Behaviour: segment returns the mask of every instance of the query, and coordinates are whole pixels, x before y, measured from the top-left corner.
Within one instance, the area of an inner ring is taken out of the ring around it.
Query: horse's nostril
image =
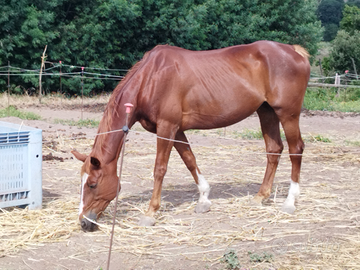
[[[92,232],[92,231],[96,230],[97,226],[96,228],[96,225],[91,222],[87,221],[89,220],[83,219],[82,219],[80,223],[81,227],[84,231]]]
[[[82,219],[81,224],[82,229],[86,230],[87,228],[87,223],[84,219],[83,221]]]

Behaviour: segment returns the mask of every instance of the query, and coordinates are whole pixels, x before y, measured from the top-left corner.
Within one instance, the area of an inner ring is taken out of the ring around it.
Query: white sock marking
[[[80,207],[79,205],[79,216],[83,211],[84,205],[83,196],[84,192],[84,188],[85,186],[89,175],[86,173],[84,173],[82,177],[81,188]]]
[[[206,202],[211,204],[210,200],[208,198],[210,191],[210,187],[208,183],[205,179],[204,176],[198,173],[197,172],[198,180],[198,187],[200,195],[199,199],[199,203],[203,203]]]
[[[295,208],[295,200],[299,197],[300,193],[299,183],[297,183],[291,180],[290,185],[288,196],[284,203],[284,206],[287,207]]]

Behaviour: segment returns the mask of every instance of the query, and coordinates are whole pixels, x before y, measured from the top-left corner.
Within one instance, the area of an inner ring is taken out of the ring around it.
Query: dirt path
[[[301,118],[301,129],[307,145],[302,168],[301,196],[296,214],[291,216],[278,211],[286,196],[291,166],[287,156],[282,157],[276,176],[272,198],[262,207],[252,207],[248,203],[260,186],[266,164],[266,157],[257,153],[264,152],[262,140],[245,140],[238,137],[245,130],[259,130],[258,117],[252,116],[237,124],[226,129],[196,132],[191,130],[188,135],[200,168],[212,187],[210,199],[213,203],[210,213],[198,215],[193,212],[199,194],[189,173],[176,153],[172,153],[162,195],[162,209],[157,217],[158,223],[154,228],[143,228],[136,225],[141,212],[146,210],[152,191],[152,175],[155,153],[155,136],[145,132],[136,124],[129,136],[122,180],[121,200],[118,211],[114,246],[110,269],[226,269],[232,261],[240,269],[360,269],[360,205],[359,201],[360,187],[354,183],[360,179],[360,116],[348,116],[343,114],[310,116],[307,112]],[[39,128],[43,130],[44,144],[42,154],[60,158],[43,161],[43,182],[44,210],[54,214],[54,219],[42,224],[50,227],[56,220],[63,228],[69,226],[67,237],[29,239],[12,250],[2,251],[0,269],[106,269],[112,203],[99,222],[105,226],[95,233],[85,233],[80,230],[76,220],[80,183],[79,170],[82,163],[73,159],[69,151],[74,148],[89,154],[96,132],[96,128],[81,128],[53,123],[54,119],[80,120],[81,114],[79,110],[58,110],[42,108],[27,108],[43,117],[42,121],[25,121],[11,117],[0,120]],[[103,114],[85,111],[82,117],[99,120]],[[61,203],[65,213],[57,215],[53,203]],[[5,232],[0,243],[0,247],[7,246]],[[12,227],[3,227],[13,235],[17,237]],[[37,234],[29,226],[29,236]],[[328,138],[332,142],[324,143],[321,139]],[[24,236],[28,224],[24,222],[24,232]],[[9,212],[14,218],[17,212]]]

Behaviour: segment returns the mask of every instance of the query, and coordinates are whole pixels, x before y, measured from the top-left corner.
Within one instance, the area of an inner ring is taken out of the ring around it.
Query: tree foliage
[[[330,65],[335,71],[339,73],[344,73],[346,69],[353,73],[355,72],[351,58],[354,60],[356,66],[360,68],[360,30],[354,30],[354,34],[351,34],[343,30],[340,30],[337,35],[333,42],[333,46],[330,57]]]
[[[46,0],[0,0],[0,26],[3,31],[0,32],[0,65],[6,65],[8,61],[14,66],[39,69],[43,48],[48,45],[47,60],[80,66],[116,69],[122,68],[127,69],[140,59],[144,53],[158,44],[170,44],[194,50],[208,50],[238,44],[244,44],[263,39],[273,40],[285,43],[300,44],[307,48],[311,54],[315,54],[322,35],[321,25],[316,16],[317,0],[276,0],[272,1],[258,0],[104,0]],[[86,93],[113,89],[115,81],[85,80],[84,88]],[[70,94],[80,93],[80,78],[63,79],[63,89]],[[38,78],[26,76],[12,79],[15,85],[22,84],[25,88],[38,87]],[[60,87],[57,79],[45,77],[43,87],[54,92]],[[4,89],[5,81],[0,78],[0,91]],[[63,65],[63,72],[75,70]]]
[[[356,7],[360,8],[360,0],[348,0],[346,4],[350,6],[358,6]]]
[[[353,62],[353,60],[358,73],[360,69],[360,9],[355,6],[345,6],[343,13],[343,18],[340,23],[341,30],[338,32],[336,37],[333,42],[331,52],[329,58],[324,58],[326,64],[326,72],[333,71],[340,73],[344,73],[345,70],[349,70],[351,74],[355,72]]]
[[[347,32],[351,35],[354,35],[355,30],[360,30],[360,8],[359,8],[355,6],[350,6],[346,5],[343,12],[343,18],[340,23],[340,29],[341,29]]]
[[[322,0],[318,7],[318,16],[322,23],[325,25],[330,23],[338,25],[342,18],[342,10],[344,5],[344,1],[342,0]]]
[[[344,5],[344,1],[342,0],[322,0],[318,7],[317,13],[320,20],[325,29],[323,39],[326,41],[330,41],[334,39],[339,28],[339,24],[342,18],[342,12]]]

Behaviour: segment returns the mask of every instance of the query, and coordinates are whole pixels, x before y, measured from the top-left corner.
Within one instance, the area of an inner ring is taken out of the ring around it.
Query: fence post
[[[353,65],[354,70],[356,75],[356,79],[358,80],[358,76],[355,63],[353,58],[351,56],[351,58]]]
[[[47,45],[46,45],[41,58],[42,59],[40,71],[39,78],[39,103],[41,103],[42,93],[42,70],[43,70],[45,63],[44,65],[45,57],[46,59],[45,53],[47,49]]]
[[[62,107],[62,83],[61,79],[62,71],[62,61],[59,61],[60,69],[59,77],[61,78],[59,78],[60,84],[59,88],[60,95],[59,95],[61,107]]]
[[[319,59],[319,65],[320,69],[321,77],[323,77],[323,73],[322,68],[321,59]],[[324,79],[321,81],[324,82]]]
[[[60,78],[60,88],[59,86],[60,90],[59,88],[60,92],[60,95],[62,95],[62,84],[61,80],[62,70],[62,61],[59,61],[60,68],[59,66],[60,70],[59,76]]]
[[[335,76],[335,80],[334,84],[336,85],[340,85],[340,77],[337,72]],[[340,87],[338,87],[337,91],[337,95],[335,96],[339,97],[340,95]]]
[[[8,92],[8,110],[7,108],[8,114],[8,118],[10,115],[10,100],[9,102],[10,96],[10,61],[8,61],[8,86],[7,84]]]
[[[335,80],[334,84],[336,85],[340,85],[340,77],[337,72],[335,76]]]
[[[84,67],[81,67],[81,102],[82,100],[81,105],[81,120],[83,120],[83,84],[84,86],[83,79],[84,71]]]

